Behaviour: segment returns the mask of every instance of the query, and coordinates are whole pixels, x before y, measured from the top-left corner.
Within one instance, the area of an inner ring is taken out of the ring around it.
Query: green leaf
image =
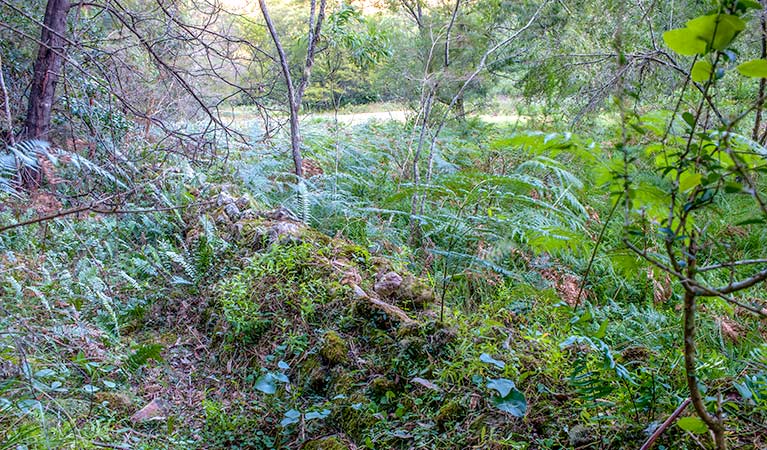
[[[694,32],[687,28],[680,28],[671,30],[664,33],[663,36],[664,41],[668,47],[678,54],[690,56],[705,53],[706,49],[706,43],[698,38],[698,37]]]
[[[684,112],[682,115],[683,120],[689,125],[692,127],[695,123],[695,118],[693,114],[689,112]]]
[[[756,10],[762,9],[762,5],[758,1],[752,0],[738,0],[736,6],[736,10],[743,12],[747,11],[749,9],[758,9]]]
[[[505,369],[505,362],[498,360],[494,359],[493,357],[486,353],[482,353],[480,356],[480,361],[481,361],[488,364],[492,364],[501,369]]]
[[[290,409],[285,413],[284,418],[280,421],[280,426],[285,427],[292,424],[299,422],[301,416],[300,412],[294,409]]]
[[[270,395],[276,393],[277,387],[276,381],[277,381],[272,373],[266,373],[257,379],[254,386],[257,390]]]
[[[681,429],[697,434],[705,434],[708,429],[707,425],[698,417],[685,417],[678,420],[677,424]]]
[[[312,411],[308,412],[305,414],[305,418],[307,421],[317,419],[324,419],[330,415],[331,411],[328,409],[324,409],[320,411]]]
[[[491,401],[497,408],[516,417],[524,417],[527,407],[526,400],[523,393],[516,389],[515,384],[510,380],[501,378],[499,379],[492,379],[488,381],[487,387],[495,390],[499,392],[500,396],[494,396]]]
[[[604,338],[606,334],[607,328],[609,322],[606,318],[600,325],[600,327],[596,333],[593,336],[599,339],[603,339]]]
[[[697,35],[697,38],[702,40],[711,48],[718,50],[723,50],[727,48],[738,33],[745,29],[746,23],[738,17],[733,15],[723,14],[712,14],[714,15],[700,16],[687,22],[687,28]]]
[[[686,192],[699,185],[702,177],[699,173],[685,172],[681,174],[679,184],[679,188],[681,192]]]
[[[757,59],[748,61],[737,66],[738,72],[745,76],[755,78],[767,78],[767,59]]]
[[[514,382],[510,380],[503,378],[493,379],[488,380],[487,387],[495,390],[499,393],[501,397],[506,397],[511,391],[516,389]]]
[[[708,81],[710,79],[713,68],[712,64],[706,60],[702,60],[696,62],[693,67],[691,72],[691,76],[692,80],[699,83]]]

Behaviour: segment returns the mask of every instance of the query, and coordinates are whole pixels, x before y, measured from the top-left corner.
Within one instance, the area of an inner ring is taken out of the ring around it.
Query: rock
[[[446,403],[441,406],[435,418],[435,421],[440,429],[445,429],[445,427],[449,423],[455,422],[463,418],[465,414],[465,408],[457,401],[453,400]]]
[[[334,437],[327,437],[308,441],[300,448],[303,450],[347,450],[350,448],[342,443],[338,438]]]
[[[397,392],[397,384],[391,380],[385,377],[381,376],[372,380],[369,386],[370,391],[375,395],[380,397],[384,396],[388,392]]]
[[[284,221],[275,223],[268,231],[268,239],[270,244],[279,243],[300,242],[300,236],[301,234],[299,225],[291,222]]]
[[[241,210],[247,210],[250,205],[250,201],[246,196],[242,196],[235,200],[235,205]]]
[[[395,272],[392,271],[384,274],[374,285],[374,290],[380,295],[386,297],[390,296],[398,290],[402,284],[403,280],[401,276]]]
[[[434,391],[441,391],[441,390],[437,385],[430,381],[423,378],[417,377],[416,377],[411,380],[411,383],[417,384]]]
[[[434,296],[433,292],[425,282],[418,280],[410,274],[402,282],[399,290],[397,293],[398,302],[409,307],[419,309],[423,309],[430,304],[434,302]]]
[[[584,446],[591,443],[595,441],[595,435],[594,430],[587,426],[581,425],[577,425],[568,430],[568,435],[570,443],[573,447],[579,447]]]
[[[216,205],[219,207],[230,204],[233,204],[235,200],[234,199],[228,192],[224,191],[222,191],[218,196],[216,201]]]
[[[97,402],[104,403],[113,411],[126,415],[134,408],[132,399],[127,394],[116,392],[98,391],[94,396]]]
[[[141,423],[151,421],[155,421],[164,420],[169,408],[169,404],[165,401],[159,398],[155,398],[140,410],[131,416],[130,420],[135,423]]]
[[[284,207],[280,207],[280,208],[270,211],[259,213],[264,218],[277,221],[284,221],[288,220],[293,221],[300,221],[297,217]]]
[[[229,203],[224,206],[224,211],[231,221],[235,221],[239,219],[241,215],[240,211],[236,204],[234,203]]]
[[[351,286],[353,286],[353,293],[356,299],[364,299],[368,298],[368,296],[364,291],[362,288],[355,284]]]
[[[324,336],[324,343],[320,351],[320,355],[331,365],[341,364],[348,362],[348,346],[336,332],[332,331],[328,331]]]

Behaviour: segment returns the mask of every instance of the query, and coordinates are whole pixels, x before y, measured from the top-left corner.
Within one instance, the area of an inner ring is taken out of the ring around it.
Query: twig
[[[619,204],[621,204],[622,192],[620,196],[616,201],[609,213],[597,239],[596,243],[585,272],[581,281],[578,293],[574,305],[573,309],[577,309],[589,275],[591,270],[599,247],[603,239],[606,230]]]
[[[5,118],[7,122],[9,137],[9,142],[11,146],[15,146],[15,139],[13,129],[13,125],[11,113],[10,108],[9,97],[7,89],[5,84],[2,66],[2,57],[0,54],[0,90],[2,91],[4,107]]]
[[[691,403],[691,399],[687,397],[677,408],[653,433],[642,446],[639,450],[649,450],[657,439],[678,417],[687,407]]]
[[[96,208],[98,206],[105,203],[115,197],[117,194],[92,202],[89,204],[60,211],[13,224],[0,227],[0,233],[13,229],[25,226],[48,221],[87,211],[90,211],[102,214],[137,214],[167,211],[195,206],[209,204],[214,200],[209,200],[183,205],[178,205],[169,207],[131,210],[107,209]]]

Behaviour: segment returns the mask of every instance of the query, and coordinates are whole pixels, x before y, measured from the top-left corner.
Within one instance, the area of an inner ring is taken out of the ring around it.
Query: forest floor
[[[0,235],[0,280],[4,297],[0,332],[0,449],[306,449],[636,449],[687,398],[675,288],[669,279],[614,249],[620,226],[606,229],[606,243],[580,293],[591,245],[610,213],[609,193],[592,178],[599,163],[593,143],[567,133],[516,132],[513,126],[479,122],[447,127],[434,160],[435,171],[418,224],[422,243],[410,246],[413,229],[406,142],[412,130],[395,121],[361,123],[330,134],[326,118],[305,128],[306,157],[314,165],[303,187],[291,183],[289,159],[277,151],[232,152],[224,175],[190,167],[182,161],[162,184],[149,184],[146,200],[185,207],[151,214],[96,214],[19,228]],[[767,446],[767,324],[737,309],[709,300],[701,312],[699,350],[708,385],[723,393],[730,442],[740,448],[753,450]],[[688,450],[706,447],[707,433],[690,409],[656,441],[657,448]],[[735,254],[761,248],[762,233],[722,226],[708,232],[743,236]],[[24,199],[9,199],[2,223],[13,223],[30,208]]]

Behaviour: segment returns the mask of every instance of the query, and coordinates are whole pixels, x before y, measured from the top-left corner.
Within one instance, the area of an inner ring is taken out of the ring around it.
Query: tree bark
[[[265,0],[259,0],[259,5],[269,33],[276,48],[281,69],[288,93],[289,111],[290,115],[291,151],[295,168],[295,174],[299,179],[303,178],[303,161],[300,147],[302,142],[300,130],[299,116],[303,94],[309,82],[322,26],[325,16],[326,0],[320,0],[318,11],[316,0],[312,0],[309,22],[308,45],[306,58],[302,77],[297,87],[294,85],[286,55],[275,27],[268,10]]]
[[[62,66],[68,13],[70,9],[70,0],[48,0],[43,25],[41,32],[40,45],[34,67],[33,77],[30,91],[24,136],[31,139],[47,139],[50,129],[52,105],[55,99],[55,91]]]
[[[767,79],[761,77],[759,87],[757,104],[756,107],[756,115],[752,135],[752,139],[764,145],[767,138],[767,130],[763,134],[761,130],[762,124],[762,117],[765,101],[764,97],[767,89]],[[767,0],[762,0],[763,10],[760,15],[761,47],[761,58],[763,59],[767,58]]]
[[[720,418],[712,417],[708,412],[705,406],[705,402],[699,388],[698,383],[696,360],[696,347],[695,343],[696,327],[696,303],[697,295],[689,288],[685,286],[684,305],[684,356],[685,362],[686,378],[692,404],[698,415],[706,424],[714,434],[715,446],[717,450],[726,450],[725,430]]]

